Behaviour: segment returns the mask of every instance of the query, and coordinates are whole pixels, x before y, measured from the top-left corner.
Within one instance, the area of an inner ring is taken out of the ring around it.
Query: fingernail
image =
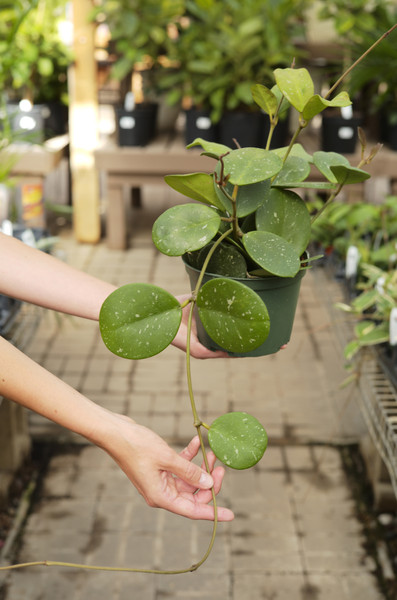
[[[199,482],[199,486],[207,488],[209,488],[213,486],[213,480],[211,476],[207,473],[206,472],[202,472]]]

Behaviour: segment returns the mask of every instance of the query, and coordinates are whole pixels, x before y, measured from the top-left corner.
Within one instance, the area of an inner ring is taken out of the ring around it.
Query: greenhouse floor
[[[388,561],[380,564],[377,548],[367,538],[365,519],[361,519],[355,490],[346,470],[346,457],[355,452],[356,443],[366,431],[350,388],[339,388],[345,376],[341,342],[337,334],[341,316],[331,309],[340,292],[338,285],[319,268],[308,272],[303,281],[292,339],[286,349],[266,358],[192,361],[192,373],[200,418],[207,423],[226,411],[243,410],[254,414],[268,430],[269,447],[260,463],[250,471],[227,471],[219,502],[234,509],[235,521],[218,525],[218,535],[210,557],[197,572],[180,575],[162,575],[105,572],[38,566],[8,572],[0,578],[0,600],[160,600],[169,598],[187,600],[379,600],[390,597],[381,584],[391,575]],[[30,415],[31,433],[37,444],[45,442],[50,449],[49,461],[30,514],[21,532],[19,549],[13,561],[62,561],[92,565],[170,569],[186,568],[198,561],[208,547],[212,525],[206,522],[194,522],[147,506],[139,494],[106,453],[34,415]],[[184,372],[184,354],[173,347],[146,361],[130,362],[111,355],[100,340],[98,324],[45,312],[28,352],[37,361],[95,401],[112,410],[127,414],[162,435],[174,448],[182,448],[194,434]],[[129,250],[108,250],[104,241],[94,246],[76,243],[68,229],[61,230],[56,252],[69,263],[118,285],[141,280],[164,286],[173,293],[185,293],[189,281],[178,259],[161,256],[151,244],[150,231],[153,220],[174,198],[169,190],[145,188],[142,209],[134,209]]]

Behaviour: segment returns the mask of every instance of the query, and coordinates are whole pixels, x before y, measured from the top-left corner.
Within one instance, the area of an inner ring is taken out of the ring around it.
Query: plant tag
[[[36,242],[34,234],[32,230],[33,229],[28,228],[23,231],[21,235],[21,240],[27,245],[33,248],[37,247],[36,246]]]
[[[394,307],[391,311],[390,315],[389,328],[389,342],[391,346],[396,346],[397,344],[397,307]]]
[[[353,109],[352,105],[347,105],[349,106],[342,107],[341,110],[341,114],[342,118],[347,119],[351,119],[353,116]]]
[[[357,247],[352,245],[348,248],[346,257],[345,274],[345,278],[350,278],[356,275],[357,273],[358,264],[360,259],[360,255],[359,251]]]
[[[382,295],[384,294],[384,290],[385,278],[386,277],[382,276],[380,277],[379,277],[376,283],[376,285],[375,287],[377,292]]]
[[[354,129],[351,127],[344,126],[346,127],[340,127],[338,130],[338,137],[343,140],[348,140],[353,138],[354,134]]]
[[[13,223],[9,219],[5,219],[2,223],[1,225],[1,229],[2,233],[6,235],[11,236],[13,235]]]
[[[127,92],[125,97],[124,104],[124,109],[129,112],[135,109],[135,98],[134,94],[131,90],[130,92]]]
[[[208,130],[210,129],[212,124],[210,119],[209,117],[201,116],[199,117],[198,117],[196,121],[196,125],[197,129],[202,130]]]
[[[131,116],[122,116],[119,121],[119,124],[122,129],[127,129],[132,130],[135,126],[135,118]]]

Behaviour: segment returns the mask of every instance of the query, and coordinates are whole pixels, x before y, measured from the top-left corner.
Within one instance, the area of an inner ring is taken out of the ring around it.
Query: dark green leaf
[[[245,278],[247,274],[247,265],[245,259],[237,247],[224,243],[218,246],[211,258],[207,267],[206,272],[219,275],[226,277],[241,278]],[[199,254],[196,268],[201,269],[208,254],[214,243],[211,243],[202,249]]]
[[[207,173],[191,173],[193,174],[169,175],[164,177],[165,182],[172,188],[184,195],[190,198],[203,203],[215,206],[221,210],[225,210],[223,206],[219,201],[214,188],[212,175]]]
[[[165,211],[154,223],[152,233],[153,242],[160,252],[170,256],[181,256],[187,252],[199,249],[206,245],[216,234],[219,228],[221,220],[216,211],[208,206],[196,204],[184,204],[175,206]]]
[[[217,344],[226,350],[232,352],[248,352],[260,346],[267,338],[270,326],[267,308],[258,295],[244,284],[230,279],[216,278],[207,282],[201,287],[197,299],[198,313],[206,331]]]
[[[254,417],[244,412],[231,412],[217,418],[211,425],[208,434],[208,440],[211,448],[218,459],[229,467],[240,470],[249,468],[255,465],[262,457],[267,447],[268,437],[265,430],[259,421]]]
[[[181,306],[176,298],[164,290],[154,285],[141,283],[143,284],[127,284],[114,291],[104,302],[101,308],[99,320],[100,332],[105,345],[115,354],[124,358],[133,359],[142,359],[158,354],[171,343],[178,331],[181,320],[182,312]]]
[[[300,269],[300,257],[291,243],[277,235],[266,231],[253,231],[243,235],[243,243],[248,253],[256,263],[271,274],[282,277],[294,277]]]
[[[263,199],[270,189],[270,179],[249,185],[240,186],[238,189],[236,201],[236,213],[238,218],[244,217],[256,211],[263,201]],[[229,214],[233,214],[233,209],[231,200],[221,191],[219,185],[215,184],[215,188],[218,199],[219,202],[223,203],[225,210],[229,212]],[[229,196],[232,196],[233,192],[233,185],[227,182],[225,189]]]
[[[309,243],[311,232],[311,220],[309,212],[304,201],[295,193],[291,191],[272,188],[265,198],[261,207],[259,207],[256,213],[256,224],[257,230],[271,232],[283,238],[292,244],[299,256],[303,253]]]

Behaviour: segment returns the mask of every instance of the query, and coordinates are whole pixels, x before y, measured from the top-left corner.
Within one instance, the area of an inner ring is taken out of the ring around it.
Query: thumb
[[[178,455],[177,454],[175,460],[170,470],[177,476],[185,482],[197,488],[204,489],[209,489],[213,487],[214,483],[212,476],[197,465],[189,461]]]

